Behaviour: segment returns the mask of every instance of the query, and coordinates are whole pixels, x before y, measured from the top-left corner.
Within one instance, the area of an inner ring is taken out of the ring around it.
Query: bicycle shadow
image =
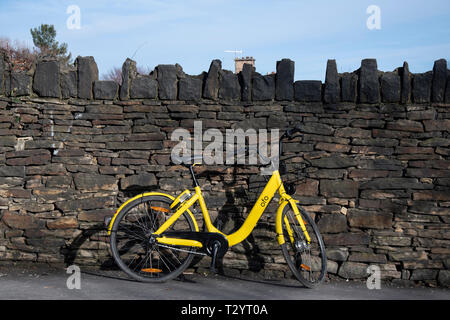
[[[237,169],[246,166],[234,165],[233,172],[229,174],[233,178],[229,181],[223,181],[226,202],[219,208],[217,216],[213,222],[214,227],[226,234],[231,234],[235,232],[241,227],[245,220],[244,213],[249,213],[253,206],[253,199],[249,198],[248,193],[242,186],[238,187],[238,178]],[[247,260],[248,270],[252,272],[258,272],[264,269],[265,263],[264,257],[260,253],[260,249],[253,235],[251,233],[245,240],[240,243],[244,251],[244,255]],[[226,275],[223,257],[216,261],[216,267],[220,275]],[[215,175],[222,175],[213,170],[204,170],[198,177],[207,176],[209,179]],[[264,187],[265,183],[259,186],[254,190],[248,190],[253,194],[258,195],[263,189],[259,190],[261,186]],[[191,266],[198,264],[203,257],[198,257],[193,260]],[[247,174],[244,179],[250,179]],[[240,202],[242,198],[247,201]],[[256,201],[256,196],[254,200]]]
[[[84,265],[88,262],[87,266],[91,267],[95,265],[99,270],[112,271],[120,270],[113,258],[109,246],[109,236],[103,221],[96,221],[88,224],[79,235],[72,239],[69,245],[60,248],[60,253],[64,258],[64,264],[68,266],[76,264]],[[157,188],[139,188],[136,186],[132,186],[122,191],[124,193],[118,198],[129,199],[145,192],[152,191]],[[93,249],[90,245],[92,242],[97,243],[98,247],[94,248],[97,254],[101,253],[96,259],[97,263],[92,262],[95,259],[86,252]],[[116,209],[117,208],[111,209],[111,215],[113,215]],[[101,243],[107,244],[105,248]]]
[[[99,223],[97,226],[93,227],[83,230],[81,234],[74,238],[70,244],[61,248],[60,251],[64,258],[64,263],[66,266],[75,265],[85,265],[87,261],[86,257],[80,255],[81,250],[84,250],[84,244],[89,242],[91,238],[95,237],[96,239],[100,239],[104,237],[108,247],[108,253],[109,251],[109,245],[106,239],[108,236],[103,226]],[[110,256],[101,262],[96,264],[100,270],[118,270],[112,257],[112,255],[108,255]],[[92,265],[95,263],[92,262],[87,265]]]

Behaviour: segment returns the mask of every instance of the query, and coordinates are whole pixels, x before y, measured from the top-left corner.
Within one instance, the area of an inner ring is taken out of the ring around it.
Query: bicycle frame
[[[213,226],[210,216],[208,212],[200,186],[195,186],[195,193],[191,198],[181,205],[177,211],[164,223],[160,227],[154,234],[161,236],[156,238],[157,242],[165,244],[198,247],[202,247],[202,243],[195,240],[165,237],[163,234],[175,221],[197,201],[198,201],[201,209],[206,227],[209,232],[215,232],[224,235],[228,241],[230,247],[240,243],[248,237],[254,228],[277,191],[280,195],[279,207],[277,211],[276,226],[277,240],[280,245],[286,242],[282,230],[282,213],[285,206],[290,204],[306,237],[308,242],[310,242],[310,238],[307,232],[303,219],[301,219],[299,211],[296,204],[298,202],[287,194],[284,187],[278,170],[275,170],[249,214],[240,228],[230,235],[226,235]],[[292,231],[286,218],[284,222],[286,224],[287,230],[292,241]]]

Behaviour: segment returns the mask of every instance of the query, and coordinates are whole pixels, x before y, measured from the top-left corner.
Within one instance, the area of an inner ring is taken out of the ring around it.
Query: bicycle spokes
[[[283,225],[283,232],[285,239],[284,245],[282,245],[283,253],[289,266],[296,277],[300,281],[304,284],[310,287],[315,286],[323,280],[326,270],[326,262],[325,251],[321,237],[313,220],[301,209],[299,214],[295,214],[292,208],[286,207],[282,217]]]
[[[171,277],[187,266],[191,260],[190,256],[191,248],[176,247],[168,245],[159,244],[156,240],[154,233],[168,218],[171,214],[170,205],[170,199],[163,201],[155,199],[149,199],[145,201],[140,200],[123,212],[115,223],[115,229],[112,238],[112,249],[114,254],[119,262],[119,265],[123,270],[136,279],[145,281],[155,279],[155,280]],[[182,215],[169,229],[173,231],[193,231],[192,221],[188,221],[187,215]]]

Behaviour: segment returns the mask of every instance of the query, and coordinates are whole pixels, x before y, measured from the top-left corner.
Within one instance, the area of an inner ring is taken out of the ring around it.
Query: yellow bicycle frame
[[[237,231],[229,235],[224,234],[213,226],[200,187],[195,187],[195,193],[190,199],[183,203],[175,213],[164,223],[160,227],[154,234],[159,235],[163,234],[175,221],[198,200],[201,209],[206,227],[209,232],[219,233],[225,236],[228,241],[230,247],[239,243],[248,237],[256,225],[258,221],[277,191],[280,195],[279,207],[277,211],[276,224],[277,241],[280,245],[286,242],[282,231],[282,212],[286,205],[290,204],[309,244],[310,239],[303,220],[298,209],[296,200],[292,199],[286,192],[284,187],[278,170],[273,172],[271,177],[243,224]],[[202,247],[201,242],[195,240],[172,238],[162,236],[156,238],[158,242],[171,245],[189,246],[196,247]],[[291,241],[293,241],[292,229],[285,217],[284,222]],[[198,227],[195,229],[198,231]]]
[[[140,194],[128,200],[119,207],[119,208],[114,215],[109,223],[107,231],[107,234],[110,235],[113,224],[116,218],[123,208],[133,201],[146,196],[155,196],[153,195],[167,197],[172,200],[176,199],[172,196],[164,193],[156,192],[150,192],[146,193]],[[195,219],[194,216],[190,210],[187,210],[188,214],[189,214],[193,221],[194,225],[196,231],[199,231],[199,229]]]

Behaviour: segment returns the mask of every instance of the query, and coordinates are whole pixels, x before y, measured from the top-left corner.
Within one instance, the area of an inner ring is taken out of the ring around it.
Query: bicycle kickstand
[[[218,252],[221,245],[218,241],[215,241],[213,245],[211,257],[212,257],[210,268],[210,270],[212,273],[216,273],[217,271],[215,267],[216,261],[216,257]]]

